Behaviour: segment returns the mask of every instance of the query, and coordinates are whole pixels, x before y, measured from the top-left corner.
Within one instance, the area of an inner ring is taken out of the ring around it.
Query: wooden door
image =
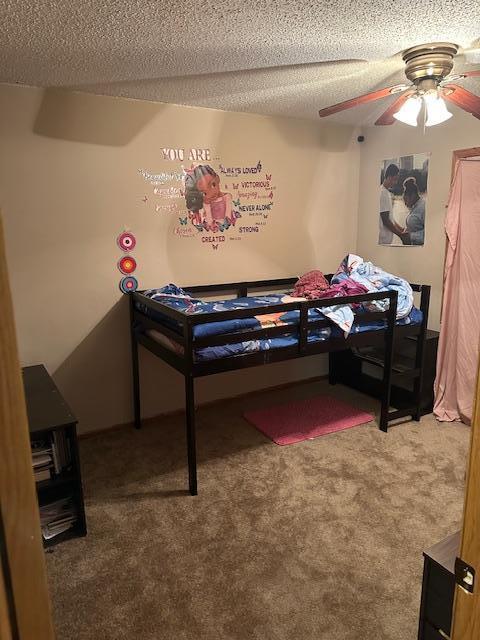
[[[0,638],[7,640],[54,640],[54,635],[46,577],[45,562],[41,536],[35,484],[33,476],[30,445],[24,394],[18,355],[11,297],[8,278],[1,215],[0,216],[0,307],[2,311],[0,325]]]
[[[460,555],[460,559],[475,569],[476,573],[474,580],[474,592],[470,593],[460,586],[456,586],[452,632],[452,640],[478,640],[480,636],[480,600],[479,596],[480,574],[480,367],[477,377],[476,396],[471,429],[471,443],[467,474],[464,515]]]
[[[479,596],[480,574],[480,362],[477,377],[476,394],[471,429],[471,444],[467,471],[464,516],[460,554],[460,559],[475,569],[477,573],[474,584],[474,590],[471,594],[460,586],[456,586],[452,632],[452,640],[478,640],[480,636],[480,601]],[[453,155],[452,172],[452,178],[456,161],[461,158],[470,158],[480,156],[480,147],[455,151]]]
[[[16,624],[10,613],[11,607],[7,597],[7,589],[5,583],[5,575],[2,564],[2,569],[0,572],[0,638],[3,640],[13,640],[13,635],[12,624]]]

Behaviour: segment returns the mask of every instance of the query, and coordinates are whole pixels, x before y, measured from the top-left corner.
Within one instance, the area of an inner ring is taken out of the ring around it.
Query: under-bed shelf
[[[395,354],[393,363],[392,364],[392,374],[398,376],[409,377],[414,378],[420,376],[420,367],[415,367],[415,363],[412,359],[400,354]],[[372,347],[367,347],[362,349],[358,349],[356,348],[352,350],[352,355],[362,361],[369,364],[377,366],[383,369],[385,361],[385,354],[384,349]]]

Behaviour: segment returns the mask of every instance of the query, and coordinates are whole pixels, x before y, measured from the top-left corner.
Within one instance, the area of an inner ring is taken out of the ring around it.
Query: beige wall
[[[131,420],[129,336],[126,300],[118,290],[116,235],[126,226],[136,233],[138,245],[135,251],[141,288],[159,286],[170,281],[185,284],[291,276],[315,267],[328,271],[334,269],[344,254],[356,247],[359,151],[355,133],[349,128],[300,121],[151,103],[77,93],[60,93],[30,88],[0,85],[0,203],[5,221],[9,265],[22,364],[45,363],[80,420],[80,431],[94,430]],[[161,161],[162,146],[188,147],[192,145],[212,148],[224,164],[245,165],[261,160],[272,172],[276,186],[275,209],[264,232],[222,248],[222,252],[208,252],[198,241],[181,239],[173,234],[173,216],[156,214],[140,200],[148,186],[138,174],[140,168],[155,172],[174,168]],[[198,381],[198,401],[202,402],[325,372],[325,358],[317,357],[211,377]],[[141,353],[145,416],[182,407],[183,389],[181,376],[148,353]]]
[[[455,116],[445,123],[428,129],[424,133],[421,128],[414,128],[399,123],[392,126],[368,128],[364,130],[365,141],[362,145],[359,192],[357,253],[396,274],[401,275],[410,281],[432,284],[432,296],[429,326],[436,330],[439,325],[445,240],[443,225],[450,185],[452,154],[453,149],[469,148],[480,145],[480,121],[454,107],[450,107]],[[426,213],[426,234],[424,247],[386,247],[378,245],[378,193],[380,166],[382,160],[394,157],[431,151],[429,170],[428,197]]]

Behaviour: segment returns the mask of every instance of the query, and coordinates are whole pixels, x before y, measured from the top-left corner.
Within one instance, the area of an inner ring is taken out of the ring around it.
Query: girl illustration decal
[[[188,175],[185,181],[185,198],[190,220],[195,227],[202,227],[205,216],[205,212],[203,206],[203,195],[194,184],[187,187]]]
[[[192,224],[199,230],[205,230],[215,232],[224,231],[235,224],[238,215],[232,208],[232,194],[222,192],[220,188],[220,179],[218,175],[210,165],[199,165],[195,167],[185,171],[185,196],[186,204]]]

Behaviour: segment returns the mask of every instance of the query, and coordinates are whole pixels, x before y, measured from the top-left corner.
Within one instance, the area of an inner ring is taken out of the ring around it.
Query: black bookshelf
[[[55,431],[64,431],[62,437],[66,443],[69,454],[68,463],[59,473],[55,473],[49,478],[40,481],[36,483],[39,508],[43,506],[64,498],[70,498],[74,506],[76,517],[74,524],[67,530],[47,540],[44,539],[44,546],[48,547],[74,537],[85,536],[87,532],[76,428],[77,420],[62,396],[43,364],[26,367],[22,370],[31,442],[40,441],[52,442]]]
[[[461,531],[449,536],[423,552],[424,558],[424,566],[419,626],[418,640],[441,640],[450,638],[452,621],[455,586],[456,582],[455,575],[455,565],[456,559],[460,552]]]

